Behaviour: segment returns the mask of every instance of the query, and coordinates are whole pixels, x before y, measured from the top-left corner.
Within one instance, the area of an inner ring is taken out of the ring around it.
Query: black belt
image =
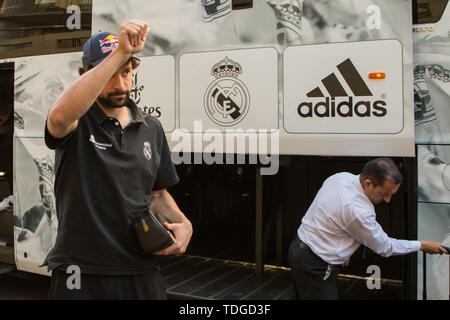
[[[314,253],[310,247],[299,238],[298,234],[297,234],[295,239],[297,244],[298,244],[299,247],[312,253]]]
[[[324,280],[330,276],[332,272],[337,273],[338,271],[337,265],[335,265],[329,264],[322,259],[316,254],[313,252],[311,248],[298,237],[298,233],[296,237],[296,242],[300,249],[301,249],[310,254],[314,256],[318,259],[326,266],[327,270],[325,274],[325,278]]]

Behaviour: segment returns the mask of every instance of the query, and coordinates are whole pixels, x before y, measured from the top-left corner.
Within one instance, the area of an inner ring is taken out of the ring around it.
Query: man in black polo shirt
[[[171,223],[166,223],[165,227],[173,232],[176,239],[175,244],[154,254],[165,255],[184,253],[192,235],[192,225],[180,210],[166,189],[179,181],[161,123],[155,118],[141,112],[132,100],[128,99],[132,84],[132,71],[140,60],[132,56],[143,49],[149,28],[147,23],[135,20],[126,20],[120,25],[119,36],[107,33],[99,33],[92,36],[84,46],[82,75],[63,93],[51,108],[46,123],[45,140],[48,147],[55,150],[55,193],[59,226],[55,245],[45,260],[44,265],[53,270],[49,298],[66,299],[166,299],[166,293],[155,256],[144,254],[139,245],[132,222],[149,206],[155,211],[164,215]],[[66,273],[66,268],[73,265],[77,266],[81,272],[80,288],[68,288],[67,281],[71,274]]]

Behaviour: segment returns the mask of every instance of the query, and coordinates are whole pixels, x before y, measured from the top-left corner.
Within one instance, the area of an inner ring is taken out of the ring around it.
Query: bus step
[[[266,267],[265,272],[261,275],[256,274],[255,269],[255,265],[251,263],[217,259],[205,257],[193,256],[186,256],[181,256],[165,257],[160,260],[161,268],[161,272],[166,285],[169,299],[216,300],[266,300],[293,299],[294,297],[290,272],[286,268]]]

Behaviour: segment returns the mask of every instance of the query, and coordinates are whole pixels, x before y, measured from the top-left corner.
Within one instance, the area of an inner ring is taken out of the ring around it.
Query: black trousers
[[[71,275],[60,269],[53,269],[48,298],[51,300],[142,300],[167,300],[166,289],[159,270],[146,271],[146,273],[137,275],[129,275],[117,276],[105,275],[81,274],[80,289],[69,289],[70,285],[68,287],[67,280]]]
[[[289,263],[291,267],[295,290],[297,295],[297,298],[301,300],[338,300],[337,283],[338,266],[334,265],[330,265],[317,256],[311,249],[296,236],[289,248]]]

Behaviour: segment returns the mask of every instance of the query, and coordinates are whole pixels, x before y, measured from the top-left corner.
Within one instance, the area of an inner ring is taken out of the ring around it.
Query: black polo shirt
[[[45,143],[51,149],[55,149],[55,191],[58,220],[58,231],[55,245],[43,263],[51,270],[62,265],[78,265],[82,273],[97,274],[138,274],[157,267],[155,256],[144,254],[139,245],[134,229],[133,222],[149,205],[151,191],[170,187],[178,182],[178,178],[164,132],[161,123],[155,118],[140,111],[132,100],[127,105],[133,113],[133,121],[123,129],[118,120],[107,116],[96,103],[79,119],[77,128],[63,139],[55,139],[45,127]]]

